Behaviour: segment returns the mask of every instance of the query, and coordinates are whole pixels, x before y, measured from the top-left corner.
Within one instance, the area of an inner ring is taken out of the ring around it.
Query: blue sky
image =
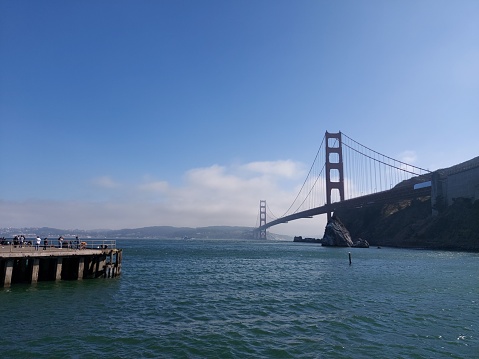
[[[380,152],[400,160],[406,153],[417,166],[434,170],[479,156],[479,1],[280,1],[0,1],[0,227],[49,226],[68,229],[125,228],[159,225],[188,226],[229,225],[256,226],[260,199],[266,199],[273,212],[282,213],[288,208],[302,183],[326,131],[339,131]],[[321,237],[325,221],[319,218],[273,227],[273,232]]]

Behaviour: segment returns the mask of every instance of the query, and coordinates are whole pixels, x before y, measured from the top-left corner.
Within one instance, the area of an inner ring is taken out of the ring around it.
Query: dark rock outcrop
[[[369,248],[369,242],[361,238],[360,238],[353,242],[353,247],[360,248]]]
[[[329,222],[327,223],[322,241],[322,246],[330,246],[349,247],[353,246],[353,244],[350,233],[337,216],[333,215]]]

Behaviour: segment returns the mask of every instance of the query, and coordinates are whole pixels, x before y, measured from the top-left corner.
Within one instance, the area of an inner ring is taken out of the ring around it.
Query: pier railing
[[[61,248],[59,240],[48,240],[47,244],[42,240],[38,250],[59,251],[74,251],[88,249],[92,250],[111,249],[116,249],[116,240],[81,240],[77,242],[76,240],[64,240],[61,244]],[[17,252],[26,251],[26,252],[35,250],[35,240],[28,239],[22,244],[18,243],[14,243],[13,239],[5,239],[0,242],[0,252]]]

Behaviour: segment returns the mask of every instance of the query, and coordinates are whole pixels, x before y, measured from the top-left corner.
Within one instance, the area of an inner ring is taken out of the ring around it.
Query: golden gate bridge
[[[275,225],[302,218],[311,218],[316,215],[327,214],[329,220],[334,211],[340,209],[361,207],[388,201],[417,198],[431,195],[431,175],[430,171],[380,153],[356,141],[342,132],[334,133],[326,132],[307,175],[295,198],[287,210],[279,217],[275,216],[267,205],[266,200],[260,200],[259,217],[259,225],[255,230],[255,236],[259,238],[266,238],[266,229]]]

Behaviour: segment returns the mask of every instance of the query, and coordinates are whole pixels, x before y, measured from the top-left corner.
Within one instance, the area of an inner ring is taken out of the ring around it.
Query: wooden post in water
[[[84,257],[80,257],[79,259],[78,270],[78,280],[79,280],[83,279],[84,265]]]
[[[58,257],[56,263],[56,269],[55,280],[57,281],[61,280],[62,266],[63,259],[62,257]]]
[[[122,255],[122,251],[118,251],[117,254],[117,264],[118,268],[117,275],[120,275],[121,273],[121,269]]]
[[[353,264],[352,263],[351,254],[349,251],[349,265]]]
[[[116,252],[115,263],[115,274],[114,272],[115,277],[120,275],[121,269],[121,252],[119,251]]]
[[[8,259],[5,264],[4,275],[4,287],[10,287],[11,285],[12,280],[13,268],[14,260],[12,259]]]
[[[38,282],[39,268],[39,258],[34,258],[33,261],[32,271],[31,278],[31,284],[36,283]]]
[[[99,274],[101,272],[103,272],[103,277],[106,277],[106,256],[99,259],[98,270]]]

